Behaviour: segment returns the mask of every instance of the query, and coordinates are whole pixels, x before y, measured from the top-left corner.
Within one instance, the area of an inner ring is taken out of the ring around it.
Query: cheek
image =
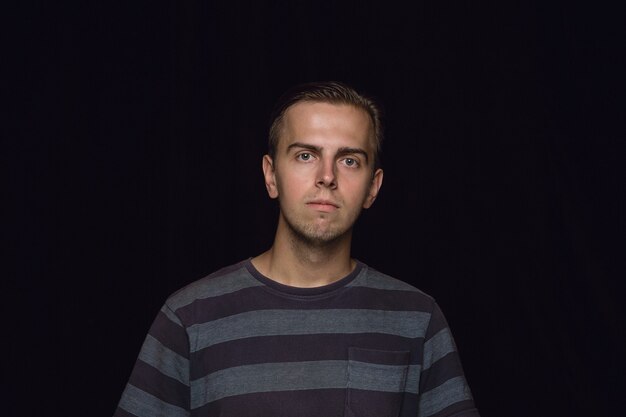
[[[282,189],[290,189],[295,190],[303,188],[311,179],[311,174],[310,169],[307,169],[308,167],[301,168],[297,169],[290,169],[288,175],[277,175],[276,178],[277,184],[281,184]]]
[[[369,193],[369,184],[364,184],[362,180],[356,181],[344,181],[344,190],[343,194],[344,198],[351,201],[353,205],[360,207],[365,201]]]
[[[293,175],[288,179],[277,180],[277,187],[280,197],[284,200],[292,200],[297,199],[302,192],[303,187],[301,182],[296,179]]]

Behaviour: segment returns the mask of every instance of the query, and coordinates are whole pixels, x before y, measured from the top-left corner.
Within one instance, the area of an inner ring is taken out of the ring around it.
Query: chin
[[[349,230],[344,230],[330,229],[320,230],[319,228],[303,227],[302,228],[296,227],[292,227],[291,229],[295,238],[312,246],[324,246],[335,243],[339,241],[346,236]]]

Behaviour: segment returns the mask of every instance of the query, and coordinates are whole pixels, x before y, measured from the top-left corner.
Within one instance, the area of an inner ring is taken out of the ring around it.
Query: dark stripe
[[[188,335],[183,327],[173,322],[161,311],[157,315],[157,316],[148,333],[169,349],[181,356],[185,358],[189,358],[189,346]]]
[[[290,391],[263,393],[255,393],[232,397],[228,397],[191,411],[191,417],[216,417],[224,415],[241,416],[248,416],[253,409],[254,415],[261,416],[284,417],[320,417],[343,416],[347,401],[346,397],[347,391],[343,389],[328,389],[324,390],[298,391]],[[466,412],[454,417],[478,417],[472,401],[463,401],[443,409],[431,417],[438,417],[451,416],[464,410]],[[386,410],[382,408],[390,394],[362,391],[366,398],[365,404],[374,416],[384,416]],[[417,406],[419,397],[415,394],[404,393],[402,400],[402,409],[400,417],[414,417],[418,415]]]
[[[327,298],[333,296],[339,291],[343,289],[347,284],[355,279],[359,274],[364,273],[364,264],[357,261],[356,268],[346,276],[330,284],[316,287],[305,288],[290,286],[282,284],[263,275],[259,271],[255,269],[251,262],[246,263],[246,267],[252,276],[265,285],[266,289],[282,297],[291,296],[303,299],[309,300],[322,297]]]
[[[475,407],[473,400],[464,400],[445,408],[429,417],[448,417],[452,416],[457,417],[480,417]],[[419,412],[419,395],[411,393],[404,393],[402,409],[400,417],[411,417],[422,416]]]
[[[167,403],[186,409],[189,403],[189,398],[190,388],[176,380],[163,374],[153,367],[138,359],[129,380],[129,383],[147,393]]]
[[[419,338],[412,339],[394,335],[384,334],[362,333],[358,334],[328,334],[256,337],[240,339],[214,345],[191,354],[191,360],[194,364],[190,378],[196,379],[218,370],[241,365],[248,365],[261,363],[290,362],[322,360],[348,360],[348,348],[356,346],[366,349],[391,350],[408,350],[414,352],[409,361],[410,364],[421,364],[423,339]],[[249,352],[256,352],[252,356]]]
[[[349,360],[354,361],[365,362],[374,364],[387,365],[408,365],[410,361],[410,351],[406,350],[399,350],[390,348],[382,349],[373,349],[353,346],[349,348]]]
[[[136,417],[136,415],[134,414],[132,414],[123,409],[119,407],[115,410],[113,417]]]
[[[191,347],[192,352],[220,343],[250,337],[280,335],[354,333],[373,333],[390,334],[410,338],[423,337],[430,314],[421,312],[390,311],[370,310],[329,310],[308,311],[294,310],[264,310],[244,313],[207,323],[195,325],[189,328],[193,343]]]
[[[128,383],[120,401],[119,407],[132,415],[140,417],[186,417],[189,415],[187,411],[174,405],[169,404],[154,396]]]
[[[167,305],[167,304],[162,307],[160,311],[171,321],[175,324],[181,327],[185,327],[180,319],[172,309]]]
[[[428,369],[427,369],[422,372],[420,389],[421,392],[425,392],[434,388],[440,385],[449,379],[463,375],[463,370],[457,352],[452,352],[447,355],[436,362]]]
[[[402,403],[404,393],[383,392],[365,390],[349,389],[347,393],[346,410],[344,416],[354,417],[373,416],[379,417],[398,416]]]
[[[259,393],[254,393],[225,398],[205,405],[191,411],[191,417],[245,416],[253,415],[258,416],[285,417],[336,417],[343,416],[346,400],[346,389],[324,389],[324,390],[290,391]]]
[[[418,415],[419,399],[419,393],[413,393],[405,392],[403,398],[401,412],[399,417],[415,417]]]
[[[411,311],[430,312],[433,307],[433,303],[431,299],[419,292],[409,291],[393,291],[362,286],[350,286],[337,298],[336,303],[340,304],[342,308],[382,309],[396,311]]]
[[[342,290],[341,294],[335,297],[310,300],[305,303],[299,298],[284,298],[255,287],[240,290],[234,293],[226,294],[219,297],[201,299],[180,309],[175,313],[182,319],[186,326],[207,322],[242,313],[259,310],[277,310],[281,309],[290,310],[352,309],[362,309],[400,311],[412,311],[429,312],[432,308],[432,302],[418,293],[403,291],[388,291],[363,287],[348,287]]]

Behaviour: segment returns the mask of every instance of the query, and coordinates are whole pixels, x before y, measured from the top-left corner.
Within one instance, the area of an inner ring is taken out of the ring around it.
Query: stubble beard
[[[289,232],[290,240],[295,244],[299,243],[312,248],[320,249],[329,246],[333,246],[350,234],[353,225],[351,224],[344,229],[332,225],[328,226],[322,226],[315,224],[315,220],[309,223],[301,222],[293,222],[284,215],[282,217]]]

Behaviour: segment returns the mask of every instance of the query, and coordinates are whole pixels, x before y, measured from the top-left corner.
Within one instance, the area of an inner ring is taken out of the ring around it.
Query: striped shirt
[[[440,309],[431,297],[403,282],[385,275],[359,262],[351,274],[329,285],[315,288],[298,288],[282,285],[263,276],[247,260],[221,270],[189,285],[169,297],[151,327],[115,413],[115,417],[252,416],[285,417],[384,416],[478,416],[461,365],[451,333]]]

